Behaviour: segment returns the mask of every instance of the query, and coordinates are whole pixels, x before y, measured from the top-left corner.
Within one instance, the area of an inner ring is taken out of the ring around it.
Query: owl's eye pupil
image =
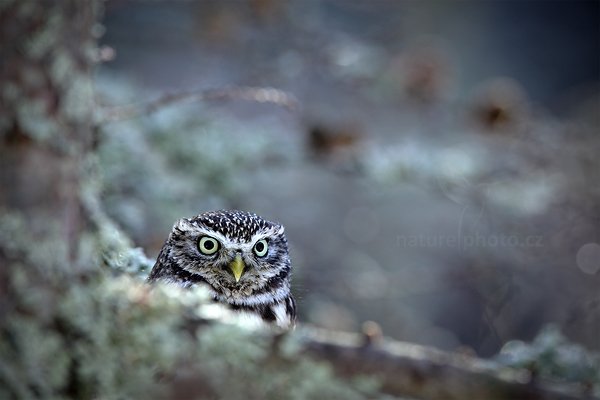
[[[256,249],[258,252],[262,252],[264,249],[264,244],[261,242],[256,245]]]
[[[212,250],[214,246],[214,243],[212,241],[208,241],[204,244],[204,248],[207,250]]]

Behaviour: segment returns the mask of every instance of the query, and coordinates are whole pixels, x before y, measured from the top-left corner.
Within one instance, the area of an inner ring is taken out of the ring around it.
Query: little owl
[[[241,211],[215,211],[201,214],[191,218],[183,218],[176,222],[168,238],[160,251],[158,258],[148,278],[148,282],[163,281],[187,288],[197,284],[205,284],[215,300],[228,305],[233,309],[285,328],[293,327],[295,322],[296,308],[295,302],[290,292],[290,275],[291,267],[284,227],[277,223],[267,221],[255,214]]]

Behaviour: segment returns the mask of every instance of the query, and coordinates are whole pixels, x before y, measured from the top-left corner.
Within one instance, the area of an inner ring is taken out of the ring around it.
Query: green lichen
[[[2,75],[3,84],[0,99],[2,106],[0,121],[0,135],[10,132],[18,132],[39,143],[50,144],[57,149],[66,144],[64,137],[73,136],[74,132],[78,134],[89,135],[89,123],[93,106],[93,92],[89,68],[92,64],[90,55],[96,48],[90,27],[88,32],[84,23],[78,24],[69,21],[70,14],[81,12],[81,18],[85,18],[87,13],[99,13],[99,1],[83,6],[74,1],[56,2],[40,2],[33,0],[24,0],[12,9],[6,3],[2,2],[4,18],[9,26],[6,30],[12,37],[6,38],[2,56],[19,66],[16,70],[12,68],[6,69]],[[86,66],[81,60],[88,61]],[[74,149],[61,149],[69,151]]]
[[[504,345],[496,360],[505,366],[529,369],[534,375],[546,379],[577,383],[583,383],[591,387],[596,395],[600,395],[600,355],[589,351],[577,344],[570,342],[560,331],[556,326],[550,325],[543,329],[530,344],[516,340],[508,342]]]
[[[176,330],[173,322],[178,319],[177,314],[162,313],[164,307],[157,306],[152,309],[132,306],[141,300],[129,291],[136,284],[95,278],[88,284],[72,284],[67,287],[52,287],[47,296],[31,297],[28,292],[41,288],[12,281],[12,290],[24,292],[21,297],[16,299],[15,306],[21,312],[11,312],[2,323],[1,330],[5,344],[1,349],[3,366],[13,371],[13,378],[6,376],[2,378],[2,386],[10,388],[11,397],[26,398],[97,398],[137,398],[152,394],[160,388],[153,375],[159,369],[169,370],[176,358],[178,350],[169,341],[169,329]]]
[[[237,399],[279,399],[283,396],[289,399],[359,399],[375,395],[377,386],[375,379],[365,379],[346,382],[338,380],[329,366],[306,358],[297,352],[283,354],[278,347],[273,347],[272,337],[264,332],[241,329],[234,329],[230,326],[217,324],[202,331],[198,336],[197,358],[204,360],[200,366],[201,375],[205,377],[206,383],[218,398]],[[299,340],[295,335],[290,335],[284,341],[291,342]]]
[[[46,113],[47,106],[45,100],[41,99],[23,99],[16,104],[16,115],[22,130],[29,133],[30,137],[37,141],[47,141],[53,137],[58,131],[58,126],[56,122],[50,122]]]
[[[134,247],[132,241],[106,213],[99,199],[101,188],[97,159],[91,155],[86,161],[84,169],[87,179],[81,189],[80,196],[93,227],[93,231],[80,238],[81,248],[80,254],[91,254],[96,266],[105,267],[114,273],[124,273],[141,278],[145,278],[155,262],[147,257],[142,249]]]
[[[3,213],[0,219],[0,256],[8,262],[3,274],[7,279],[5,292],[0,293],[3,312],[0,318],[0,398],[13,399],[127,399],[168,397],[182,376],[190,376],[208,398],[249,399],[276,399],[282,396],[293,399],[357,399],[376,396],[376,386],[372,380],[344,381],[338,379],[328,365],[305,358],[292,343],[295,339],[292,334],[283,352],[272,345],[273,334],[267,330],[249,330],[239,323],[234,315],[211,301],[203,289],[193,291],[164,286],[150,287],[135,275],[142,275],[139,264],[132,261],[135,254],[147,261],[142,252],[128,247],[129,240],[104,224],[98,231],[92,249],[106,251],[102,258],[110,268],[91,267],[70,271],[55,265],[63,256],[52,254],[53,239],[39,240],[34,247],[24,219],[15,213]],[[228,316],[229,323],[218,322],[215,316]],[[197,321],[208,320],[212,322],[191,328]]]
[[[32,15],[39,16],[40,13],[46,12],[44,23],[28,36],[24,41],[23,47],[29,59],[36,60],[40,60],[49,53],[56,47],[60,45],[61,33],[63,25],[62,16],[58,7],[50,8],[50,10],[45,10],[41,8],[36,9],[30,8],[28,2],[23,2],[22,15],[30,16]]]
[[[273,359],[268,334],[216,322],[197,331],[196,336],[182,328],[192,315],[200,315],[207,301],[205,296],[170,288],[157,287],[152,291],[137,279],[124,276],[112,278],[102,274],[88,276],[85,280],[56,282],[52,285],[42,284],[26,273],[15,276],[10,283],[10,292],[15,294],[10,312],[0,321],[0,393],[7,398],[76,398],[80,399],[103,398],[160,398],[172,390],[169,380],[160,380],[159,376],[179,376],[182,367],[204,384],[204,390],[218,398],[239,399],[277,399],[284,393],[287,399],[316,399],[325,398],[358,399],[374,393],[365,391],[366,386],[338,380],[328,366],[297,356],[287,359]],[[32,272],[25,266],[21,266],[21,271]]]

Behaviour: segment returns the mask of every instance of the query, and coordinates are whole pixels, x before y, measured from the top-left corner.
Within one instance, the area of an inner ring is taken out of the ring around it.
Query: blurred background
[[[570,339],[596,351],[600,349],[600,59],[599,3],[595,1],[491,2],[461,1],[377,1],[259,0],[243,1],[143,2],[109,0],[105,5],[103,52],[110,60],[97,69],[96,86],[101,104],[115,106],[152,100],[166,93],[228,87],[275,87],[298,99],[293,109],[241,99],[169,105],[150,115],[103,125],[98,149],[104,187],[102,197],[107,211],[150,257],[156,256],[175,220],[213,209],[239,208],[285,224],[294,267],[293,286],[302,322],[335,329],[357,330],[365,320],[377,321],[386,336],[451,350],[462,348],[482,356],[494,354],[510,339],[530,340],[547,324],[556,324]]]

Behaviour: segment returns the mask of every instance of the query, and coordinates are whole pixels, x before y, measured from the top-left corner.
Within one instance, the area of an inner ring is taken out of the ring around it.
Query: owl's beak
[[[229,267],[231,270],[233,274],[236,281],[236,282],[240,282],[239,281],[245,268],[245,264],[239,254],[237,254],[235,258],[232,262],[229,263]]]

